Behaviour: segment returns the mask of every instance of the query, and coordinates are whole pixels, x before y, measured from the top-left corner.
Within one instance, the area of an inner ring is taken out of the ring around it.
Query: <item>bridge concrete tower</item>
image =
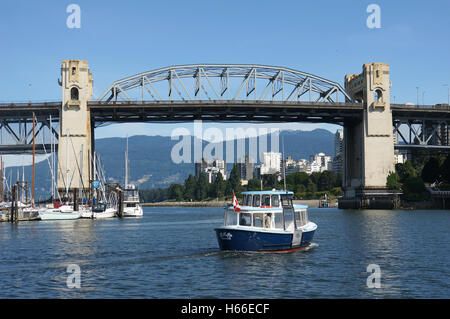
[[[57,187],[61,197],[65,197],[66,192],[73,193],[73,189],[85,190],[89,189],[91,177],[91,169],[90,165],[92,154],[92,133],[90,113],[87,103],[92,97],[93,82],[92,75],[89,71],[88,62],[83,60],[63,60],[61,68],[62,104],[60,114],[59,140],[58,155],[58,167]]]
[[[392,120],[392,114],[390,106],[390,94],[389,65],[382,63],[363,64],[362,74],[345,75],[345,89],[354,100],[364,103],[364,110],[362,119],[359,123],[344,125],[344,153],[345,161],[343,176],[344,195],[339,204],[342,208],[350,207],[358,208],[362,207],[373,208],[390,206],[395,196],[386,189],[386,180],[389,173],[394,171],[394,146]]]

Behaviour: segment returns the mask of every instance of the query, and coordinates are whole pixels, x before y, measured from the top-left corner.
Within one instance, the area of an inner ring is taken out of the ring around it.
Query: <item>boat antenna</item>
[[[282,136],[282,153],[283,151],[282,160],[283,175],[284,185],[284,189],[287,193],[286,180],[286,163],[284,157],[285,159],[284,144],[284,136]]]
[[[127,188],[128,182],[128,134],[126,137],[126,144],[125,161],[125,183],[124,188]]]

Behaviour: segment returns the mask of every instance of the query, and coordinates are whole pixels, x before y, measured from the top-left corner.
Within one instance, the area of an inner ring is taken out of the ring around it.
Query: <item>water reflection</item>
[[[47,297],[60,298],[124,298],[129,297],[170,298],[266,298],[345,297],[349,298],[427,297],[450,296],[448,266],[450,243],[448,229],[450,222],[450,212],[443,212],[359,211],[345,211],[334,209],[310,209],[310,217],[318,226],[314,241],[319,245],[314,250],[288,253],[243,253],[223,252],[219,250],[214,230],[222,221],[222,210],[214,208],[146,208],[142,220],[115,219],[98,221],[89,220],[43,222],[26,222],[13,225],[6,223],[0,224],[0,297],[15,298]],[[380,265],[382,289],[367,289],[367,266],[370,262]],[[78,264],[81,269],[81,289],[69,289],[66,285],[68,264]]]

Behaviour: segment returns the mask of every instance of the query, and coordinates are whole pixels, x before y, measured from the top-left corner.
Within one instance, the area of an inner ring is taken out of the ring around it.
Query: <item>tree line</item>
[[[168,200],[182,201],[227,200],[231,198],[234,191],[238,197],[242,191],[281,189],[284,189],[284,180],[279,181],[279,174],[263,175],[261,180],[256,178],[249,180],[247,185],[241,185],[241,179],[240,170],[238,165],[234,165],[229,177],[226,181],[220,172],[219,172],[214,181],[210,184],[206,173],[201,173],[198,178],[190,174],[183,184],[171,184],[167,189],[162,189],[140,190],[141,200],[145,202],[156,202]],[[309,199],[322,198],[326,194],[330,197],[335,197],[342,194],[341,186],[342,174],[336,174],[332,171],[326,171],[322,172],[316,172],[309,175],[304,172],[297,172],[286,176],[286,188],[294,192],[296,198],[301,199]]]
[[[441,190],[450,190],[450,155],[446,156],[442,154],[434,155],[429,155],[425,153],[418,153],[413,161],[407,161],[403,163],[396,164],[395,171],[390,173],[387,178],[387,188],[393,190],[401,190],[403,193],[402,198],[408,201],[421,201],[428,200],[430,196],[426,189],[426,185],[429,185]]]

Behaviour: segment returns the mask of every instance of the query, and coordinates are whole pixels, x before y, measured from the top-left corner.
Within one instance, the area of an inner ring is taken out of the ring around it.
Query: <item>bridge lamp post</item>
[[[419,103],[419,87],[416,87],[417,91],[417,103],[416,103],[418,107]]]
[[[442,85],[445,87],[447,87],[448,91],[448,103],[446,104],[450,105],[450,86],[447,84]]]
[[[427,91],[423,91],[422,94],[422,104],[425,105],[424,98],[425,92]]]
[[[31,83],[29,83],[28,86],[28,102],[31,103]]]

